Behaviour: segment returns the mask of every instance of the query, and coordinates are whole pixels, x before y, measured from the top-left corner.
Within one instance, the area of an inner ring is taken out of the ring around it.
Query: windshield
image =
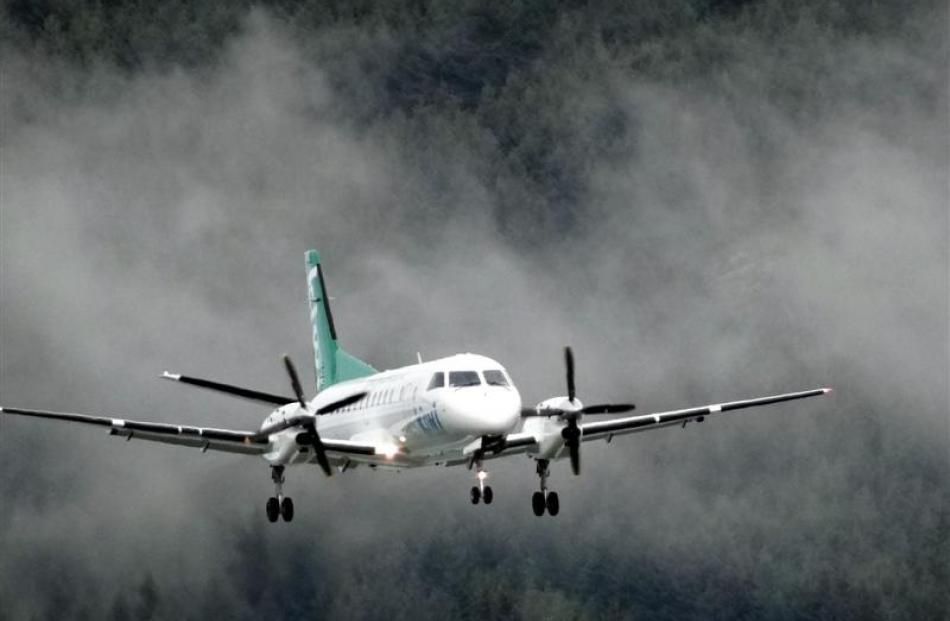
[[[509,386],[508,382],[501,370],[485,370],[483,373],[486,384],[494,386]]]
[[[443,387],[444,385],[444,372],[436,372],[433,376],[426,390],[430,390]]]
[[[449,385],[453,387],[461,387],[478,385],[481,383],[478,373],[474,371],[451,371],[449,374]]]

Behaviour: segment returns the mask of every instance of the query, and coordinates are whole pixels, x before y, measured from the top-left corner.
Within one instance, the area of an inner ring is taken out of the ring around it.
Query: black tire
[[[483,500],[486,505],[491,504],[493,500],[493,491],[490,486],[486,486],[482,492],[482,496]]]
[[[537,490],[532,496],[532,507],[533,511],[536,516],[542,516],[544,513],[546,505],[545,504],[545,497],[543,493]]]
[[[272,523],[276,522],[279,516],[280,512],[280,508],[279,503],[276,497],[271,497],[267,500],[266,507],[266,512],[268,520]]]
[[[293,518],[294,514],[294,507],[292,499],[288,497],[284,497],[280,505],[280,514],[285,522],[291,522]]]
[[[559,498],[557,492],[550,492],[547,496],[546,501],[546,505],[549,515],[556,516],[559,512]]]
[[[472,504],[478,504],[481,498],[481,491],[477,486],[473,486],[470,491],[470,496]]]

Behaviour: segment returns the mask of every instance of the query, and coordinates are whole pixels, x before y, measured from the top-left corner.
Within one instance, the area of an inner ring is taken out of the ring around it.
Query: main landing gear
[[[557,492],[548,492],[546,483],[549,475],[549,460],[545,459],[537,459],[537,470],[540,480],[540,491],[533,492],[532,499],[532,508],[535,515],[541,517],[547,509],[548,514],[555,517],[559,512],[559,498]]]
[[[479,462],[477,465],[477,475],[478,485],[471,488],[470,493],[470,497],[472,504],[478,504],[481,499],[487,505],[492,503],[493,499],[493,492],[492,488],[484,483],[487,477],[487,473],[483,470]]]
[[[276,522],[280,516],[286,522],[291,522],[294,515],[294,507],[292,499],[288,497],[284,497],[282,493],[282,485],[285,481],[283,474],[284,470],[284,466],[271,466],[272,479],[275,485],[275,496],[270,497],[266,504],[266,512],[268,520],[272,523]]]

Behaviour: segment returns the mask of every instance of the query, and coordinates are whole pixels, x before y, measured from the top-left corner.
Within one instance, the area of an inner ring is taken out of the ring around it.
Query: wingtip
[[[180,380],[181,376],[180,374],[174,374],[167,372],[169,371],[164,371],[160,377],[166,379],[177,381]]]
[[[824,394],[828,394],[833,392],[833,388],[831,387],[826,387],[821,389],[823,393]]]

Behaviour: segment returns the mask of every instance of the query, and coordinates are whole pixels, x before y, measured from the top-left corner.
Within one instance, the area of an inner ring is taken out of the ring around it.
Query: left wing
[[[194,447],[202,449],[244,454],[259,455],[269,450],[270,442],[253,431],[232,430],[129,420],[72,413],[2,407],[0,414],[19,415],[85,424],[107,428],[109,434],[130,439],[143,440]]]
[[[821,388],[811,390],[708,405],[692,408],[590,422],[579,424],[581,442],[600,439],[610,439],[614,436],[661,428],[693,421],[700,421],[707,416],[742,409],[773,404],[827,394],[831,392],[832,388]],[[486,448],[483,457],[488,459],[536,450],[547,438],[528,432],[522,431],[509,434],[494,446]],[[458,463],[465,463],[459,459]],[[556,435],[560,436],[559,429]]]
[[[695,420],[701,421],[705,416],[742,409],[823,395],[831,392],[832,388],[821,388],[811,390],[708,405],[692,408],[585,423],[580,425],[582,441],[592,440],[664,427],[679,423],[683,425],[687,422]]]

